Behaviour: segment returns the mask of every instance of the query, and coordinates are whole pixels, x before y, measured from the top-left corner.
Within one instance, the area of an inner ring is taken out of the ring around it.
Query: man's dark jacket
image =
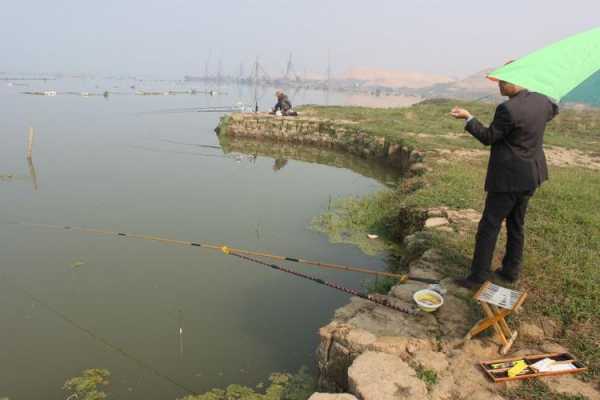
[[[485,185],[485,190],[489,192],[525,192],[534,190],[549,178],[545,155],[543,149],[543,137],[546,124],[558,114],[558,106],[552,102],[546,97],[540,94],[524,90],[497,107],[493,121],[488,129],[473,117],[467,124],[465,129],[485,145],[491,145],[491,152],[489,160]]]

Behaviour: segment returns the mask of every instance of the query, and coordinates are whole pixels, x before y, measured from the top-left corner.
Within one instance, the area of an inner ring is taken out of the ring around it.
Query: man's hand
[[[462,119],[466,120],[470,118],[472,116],[468,110],[457,107],[455,107],[451,110],[450,115],[453,117],[457,119]]]

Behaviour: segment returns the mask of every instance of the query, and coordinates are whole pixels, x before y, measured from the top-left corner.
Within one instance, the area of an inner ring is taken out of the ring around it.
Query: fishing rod
[[[67,324],[86,334],[94,340],[102,344],[108,348],[120,354],[127,359],[134,362],[139,366],[151,372],[158,377],[170,383],[179,389],[193,395],[198,395],[198,393],[185,385],[175,380],[169,376],[161,372],[150,364],[134,355],[103,337],[98,335],[90,329],[82,325],[64,313],[31,293],[27,290],[13,283],[9,286],[23,295],[44,308]],[[4,278],[0,282],[9,285]],[[181,337],[182,329],[180,324],[180,335]]]
[[[252,107],[241,104],[242,105],[230,106],[213,106],[191,107],[183,108],[167,109],[152,111],[135,113],[140,115],[149,114],[163,114],[197,112],[235,112],[237,111],[242,112],[246,110],[250,110]]]
[[[233,252],[226,248],[221,249],[224,253],[274,269],[278,271],[287,273],[299,277],[310,280],[317,283],[343,292],[369,301],[388,308],[411,315],[418,315],[417,311],[412,307],[408,306],[403,306],[397,305],[383,299],[381,299],[367,293],[362,293],[352,289],[309,275],[282,267],[275,264],[271,264],[257,259]]]
[[[224,252],[226,254],[230,254],[235,253],[239,255],[268,258],[283,261],[295,262],[320,268],[337,270],[341,271],[362,273],[372,275],[389,277],[398,279],[400,283],[404,283],[409,280],[432,284],[438,284],[439,280],[410,276],[406,274],[400,274],[382,271],[375,271],[371,269],[334,264],[294,257],[282,256],[269,253],[252,251],[230,247],[223,245],[218,245],[207,243],[187,241],[147,235],[111,231],[92,228],[46,224],[37,224],[20,222],[20,224],[26,226],[65,230],[70,230],[93,234],[133,238],[143,240],[154,241],[163,243],[197,247]]]
[[[29,224],[21,223],[25,225],[53,228],[61,228],[67,230],[76,230],[84,232],[111,235],[157,241],[165,243],[188,245],[206,248],[220,251],[227,255],[234,256],[244,260],[248,261],[302,278],[309,280],[314,282],[337,290],[363,299],[388,308],[411,315],[417,315],[417,311],[413,307],[407,306],[401,306],[367,293],[361,293],[356,290],[309,275],[273,264],[268,263],[250,256],[247,254],[262,254],[266,257],[280,257],[282,256],[267,255],[263,253],[257,253],[226,247],[228,246],[219,246],[194,242],[189,242],[150,236],[123,233],[87,228],[82,228],[66,226],[62,227],[54,225],[40,224]],[[286,260],[299,262],[299,259],[285,257]],[[347,270],[353,267],[343,267]],[[370,272],[376,271],[366,270]],[[180,325],[180,333],[182,332]],[[123,351],[117,348],[121,352]]]

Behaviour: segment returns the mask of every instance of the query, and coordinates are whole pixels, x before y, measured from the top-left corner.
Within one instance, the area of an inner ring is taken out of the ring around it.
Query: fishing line
[[[199,147],[205,148],[218,149],[220,150],[222,148],[221,146],[213,145],[208,145],[191,143],[179,142],[166,139],[160,139],[160,141],[166,142],[168,143],[181,145]]]
[[[48,303],[37,297],[25,289],[13,283],[10,286],[44,308],[69,325],[86,334],[94,340],[104,345],[110,349],[120,354],[127,359],[134,362],[140,367],[148,370],[158,377],[170,383],[183,391],[194,395],[198,395],[198,393],[167,375],[161,372],[147,362],[130,353],[117,345],[114,344],[107,339],[98,335],[90,329],[82,325]]]
[[[142,150],[159,153],[168,153],[181,154],[192,155],[209,158],[218,158],[231,159],[235,160],[237,158],[231,155],[217,154],[208,154],[189,151],[174,150],[162,149],[156,149],[142,146],[134,145],[128,145],[129,148]]]
[[[104,230],[71,226],[66,226],[47,224],[37,224],[20,222],[19,224],[34,227],[43,227],[52,229],[71,230],[87,233],[133,238],[170,244],[198,247],[220,251],[228,250],[230,252],[248,256],[267,258],[304,264],[320,268],[332,269],[341,271],[362,273],[379,276],[385,276],[398,279],[402,283],[410,280],[433,284],[440,282],[437,280],[381,271],[375,271],[371,269],[360,267],[354,267],[337,264],[321,262],[294,257],[282,256],[268,253],[252,251],[225,246],[207,243],[186,241],[153,236]]]

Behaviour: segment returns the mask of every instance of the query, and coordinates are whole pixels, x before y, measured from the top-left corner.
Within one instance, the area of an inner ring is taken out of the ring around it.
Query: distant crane
[[[255,112],[258,112],[258,84],[259,64],[259,59],[257,55],[254,67],[254,75],[253,79],[254,87],[254,94]]]
[[[211,49],[205,62],[205,65],[204,78],[207,79],[209,78],[209,67],[212,53],[212,49]]]
[[[223,59],[219,58],[218,65],[218,69],[216,78],[217,82],[217,86],[220,86],[222,81],[222,75],[223,77],[222,70],[222,60]]]
[[[240,62],[239,69],[238,83],[239,82],[241,82],[244,78],[244,66],[243,62]]]
[[[328,57],[327,76],[327,90],[330,90],[331,86],[331,74],[332,76],[331,67],[331,50],[328,50]]]
[[[295,70],[292,59],[293,55],[294,54],[290,53],[284,77],[284,80],[288,81],[294,79],[298,81],[300,77],[298,75],[295,71]]]

